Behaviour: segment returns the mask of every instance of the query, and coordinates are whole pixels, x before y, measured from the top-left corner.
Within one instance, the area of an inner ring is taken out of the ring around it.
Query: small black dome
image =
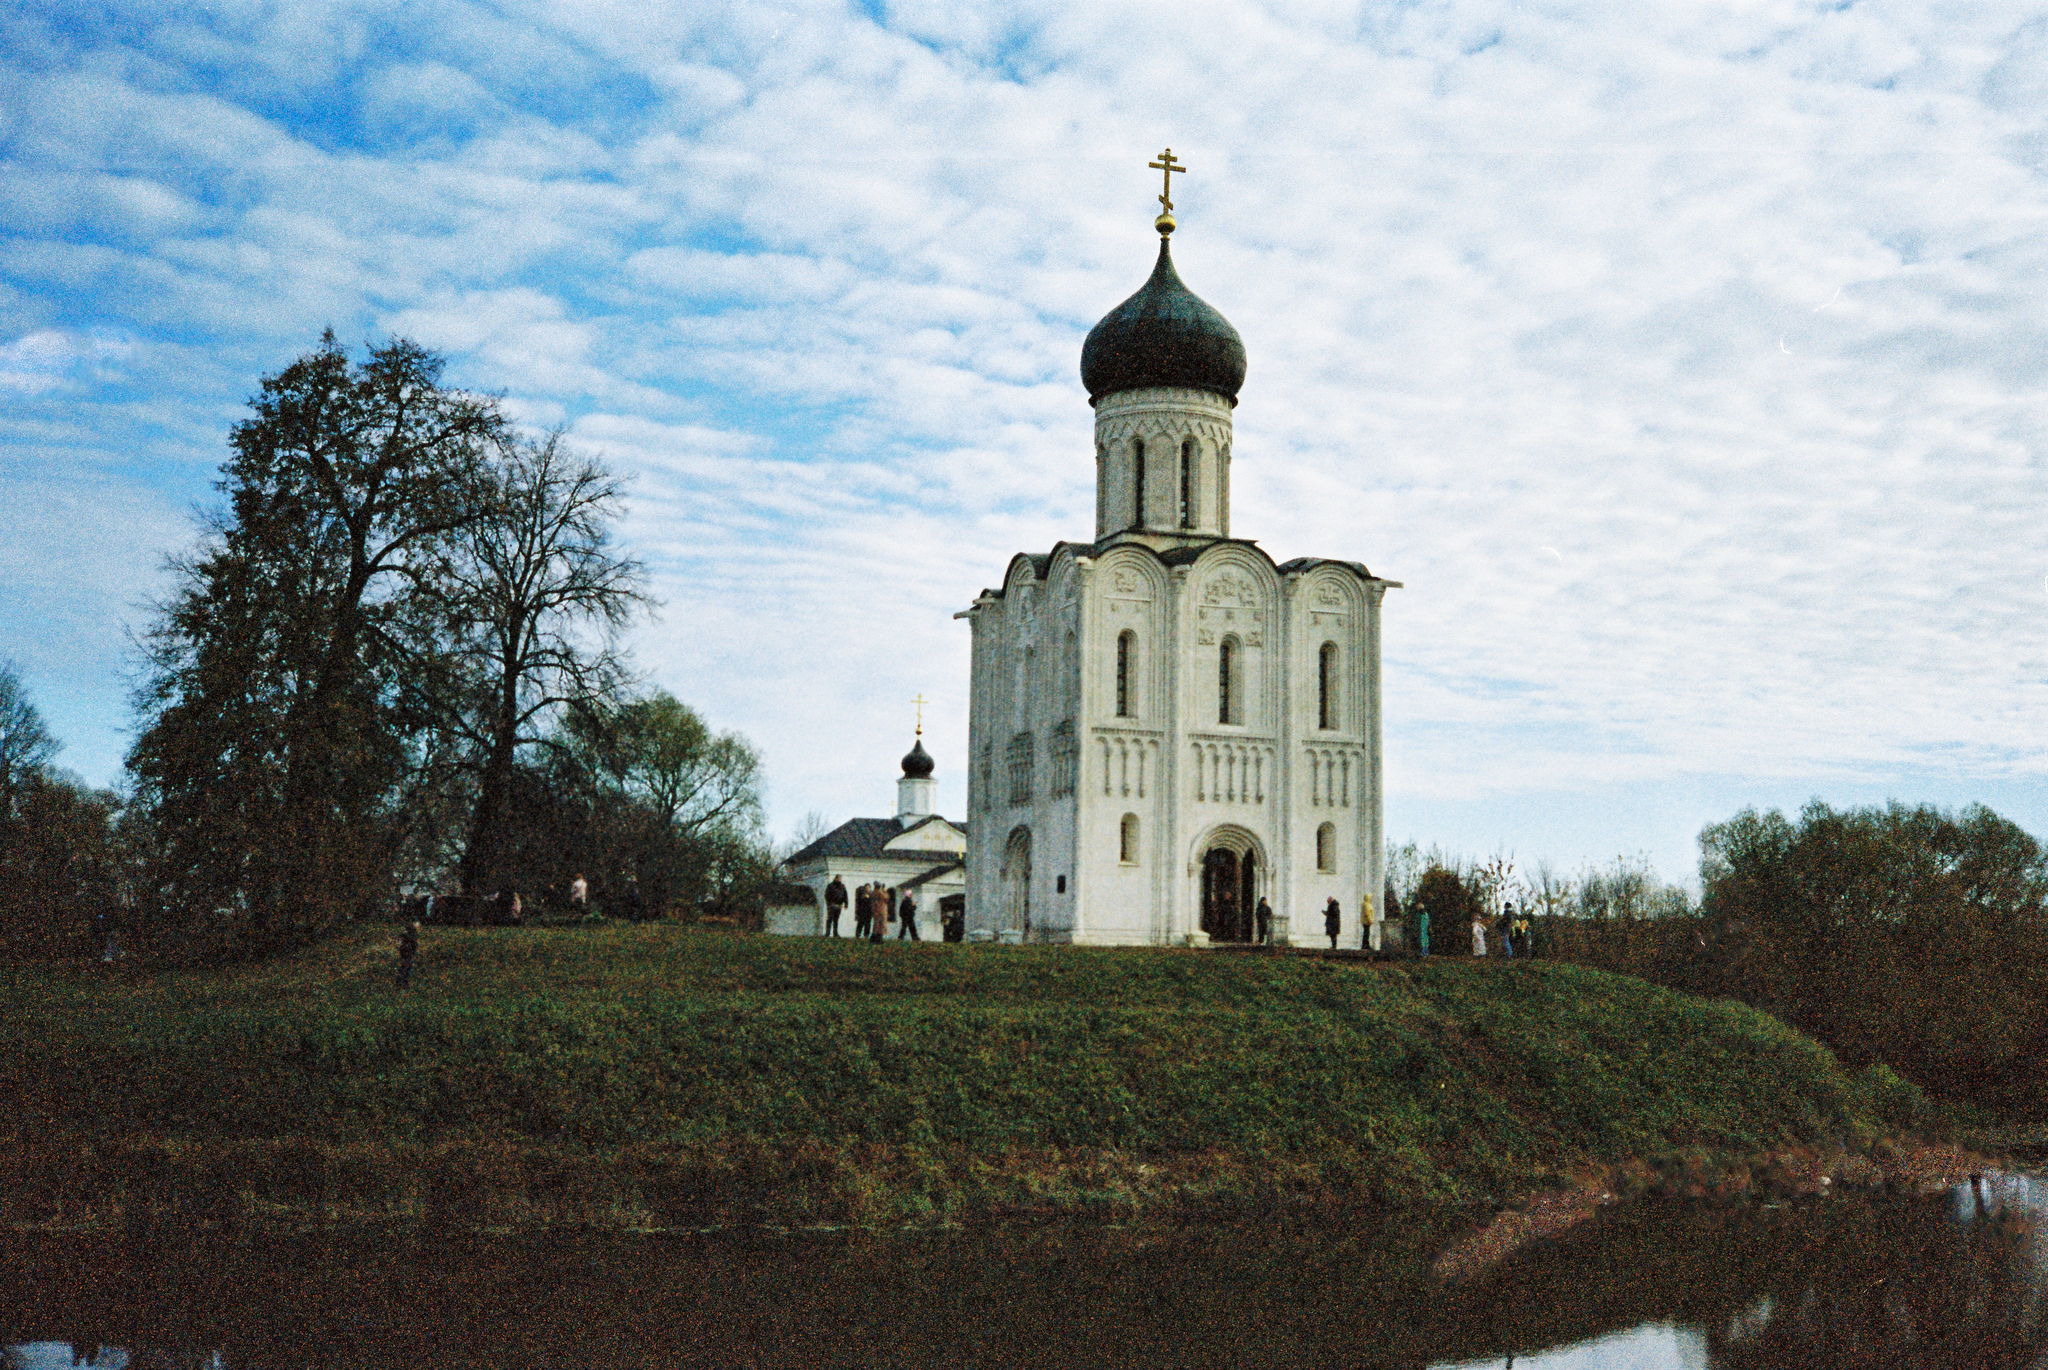
[[[1224,396],[1234,405],[1246,373],[1246,354],[1240,335],[1222,315],[1187,289],[1173,268],[1167,239],[1162,238],[1156,269],[1143,288],[1104,317],[1088,334],[1081,357],[1082,379],[1092,402],[1106,394],[1145,387],[1168,387],[1204,390]]]
[[[915,741],[913,749],[900,761],[904,777],[914,779],[929,779],[934,772],[935,764],[931,756],[925,751],[920,738]]]

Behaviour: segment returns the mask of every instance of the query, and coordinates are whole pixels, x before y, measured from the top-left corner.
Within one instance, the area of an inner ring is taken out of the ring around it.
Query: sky
[[[0,640],[80,777],[116,785],[134,726],[135,643],[202,513],[248,396],[332,328],[355,349],[401,335],[444,353],[452,383],[496,394],[523,426],[557,428],[630,481],[619,546],[645,561],[660,607],[627,635],[642,675],[760,747],[771,830],[889,812],[920,695],[944,813],[964,813],[968,605],[1015,553],[1093,534],[1092,414],[1077,373],[1084,334],[1150,273],[1160,149],[1174,149],[1179,273],[1240,330],[1250,356],[1234,443],[1233,529],[1274,555],[1356,559],[1394,581],[1383,615],[1388,836],[1567,870],[1625,855],[1690,881],[1701,828],[1751,805],[1981,802],[2048,836],[2048,533],[2042,365],[2048,346],[2048,10],[2001,3],[1059,3],[254,3],[18,2],[0,13]]]

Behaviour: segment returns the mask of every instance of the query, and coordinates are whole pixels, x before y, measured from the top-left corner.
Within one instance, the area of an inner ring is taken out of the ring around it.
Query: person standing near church
[[[890,920],[894,892],[877,881],[872,888],[870,920],[870,942],[880,944],[885,940],[887,924]]]
[[[1431,926],[1430,915],[1426,907],[1414,910],[1417,929],[1417,942],[1420,958],[1427,959],[1431,954],[1430,934]]]
[[[1260,945],[1270,945],[1271,939],[1272,911],[1268,899],[1261,895],[1255,909],[1256,942]]]
[[[1325,930],[1330,942],[1330,948],[1336,950],[1341,929],[1341,908],[1338,900],[1333,896],[1328,899],[1324,912]]]
[[[872,917],[872,885],[863,883],[854,894],[854,940],[863,940],[867,938]]]
[[[1471,923],[1472,956],[1484,959],[1488,955],[1486,923],[1482,912],[1474,912]]]
[[[418,953],[420,924],[416,921],[407,925],[398,942],[398,965],[396,981],[398,988],[408,988]]]
[[[841,878],[835,875],[827,887],[825,893],[826,920],[827,934],[834,938],[839,937],[839,921],[848,901],[848,893]]]
[[[903,940],[906,936],[913,941],[922,941],[916,923],[917,908],[915,897],[907,893],[903,897],[898,913],[900,925],[897,940]]]
[[[572,880],[569,889],[569,902],[572,913],[579,919],[588,913],[588,884],[583,874],[579,873]]]

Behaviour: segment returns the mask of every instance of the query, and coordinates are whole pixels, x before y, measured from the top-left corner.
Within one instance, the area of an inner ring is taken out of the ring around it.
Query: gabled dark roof
[[[964,867],[964,860],[955,857],[950,863],[938,866],[906,881],[897,887],[899,894],[915,889],[932,880]]]
[[[896,818],[853,818],[788,858],[783,866],[790,867],[819,858],[863,858],[909,860],[959,860],[959,853],[945,850],[905,849],[885,851],[886,844],[904,835],[907,830]],[[953,824],[963,831],[965,824]]]
[[[1345,568],[1364,580],[1371,581],[1377,579],[1364,563],[1315,557],[1299,557],[1277,566],[1278,573],[1285,576],[1303,573],[1325,565]]]

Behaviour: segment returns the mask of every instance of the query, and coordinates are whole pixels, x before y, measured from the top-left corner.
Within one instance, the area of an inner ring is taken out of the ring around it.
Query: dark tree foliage
[[[496,401],[443,387],[440,358],[398,339],[353,365],[330,331],[318,350],[264,381],[251,418],[236,426],[220,487],[229,503],[204,554],[178,568],[182,583],[149,639],[150,673],[139,700],[146,724],[129,761],[159,833],[150,902],[203,941],[215,933],[244,951],[296,942],[389,899],[393,858],[404,837],[407,786],[439,739],[415,686],[435,674],[415,658],[443,601],[423,589],[445,557],[447,542],[491,510],[488,462],[506,435]]]
[[[769,879],[772,863],[760,829],[759,756],[738,734],[713,732],[693,710],[662,691],[648,697],[574,708],[538,759],[514,771],[500,867],[506,882],[560,903],[567,883],[580,873],[590,882],[592,903],[616,915],[629,907],[629,887],[650,916],[678,910],[686,915],[740,903]]]
[[[89,790],[59,776],[39,772],[17,783],[11,815],[0,827],[0,955],[31,957],[66,956],[89,950],[85,933],[100,915],[122,924],[125,855],[118,824],[121,806],[112,792]]]
[[[1431,948],[1434,955],[1469,955],[1472,946],[1470,924],[1483,906],[1481,891],[1457,872],[1433,862],[1421,875],[1406,908],[1411,922],[1426,911],[1431,921]]]
[[[2030,834],[1982,806],[1951,813],[1929,806],[1835,810],[1816,800],[1792,823],[1779,813],[1747,810],[1702,832],[1705,923],[1696,937],[1674,947],[1664,974],[1695,989],[1734,995],[1774,1013],[1827,1042],[1853,1066],[1881,1059],[1930,1090],[2039,1114],[2048,1100],[2043,1054],[2048,1048],[2048,856]]]
[[[95,916],[118,910],[122,865],[116,824],[121,805],[112,793],[85,789],[50,768],[58,748],[10,662],[0,661],[0,955],[25,956],[72,954],[82,948],[81,934]]]

